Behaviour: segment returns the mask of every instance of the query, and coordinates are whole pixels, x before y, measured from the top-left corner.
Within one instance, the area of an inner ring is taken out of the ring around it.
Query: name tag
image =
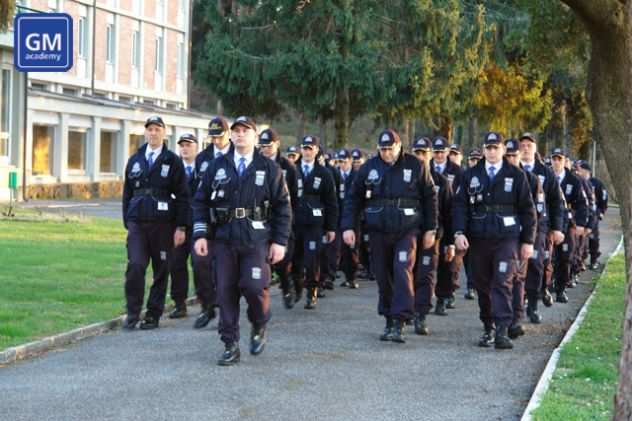
[[[300,177],[297,181],[297,187],[299,188],[303,188],[303,181]]]
[[[404,215],[409,216],[411,216],[415,214],[415,210],[411,208],[404,208],[403,211],[404,211]]]
[[[157,207],[159,211],[168,211],[168,202],[158,202]]]
[[[170,166],[168,165],[163,164],[161,168],[161,175],[164,179],[165,178],[167,177],[169,172]]]
[[[507,262],[502,261],[500,262],[499,263],[499,272],[502,273],[506,273],[508,268],[508,266]]]
[[[300,187],[297,191],[297,197],[302,197],[303,193],[303,189],[301,188]]]
[[[541,186],[544,186],[546,179],[546,177],[542,175],[538,175],[538,176]]]
[[[328,236],[324,235],[322,237],[322,244],[327,244],[327,237]]]
[[[219,190],[217,193],[217,197],[219,198],[223,198],[225,194],[224,190]]]
[[[452,185],[455,177],[453,174],[448,174],[447,176],[448,182],[449,180],[450,185]]]
[[[265,178],[265,171],[256,171],[255,184],[258,186],[263,186]]]
[[[341,200],[345,198],[345,193],[344,191],[340,191],[339,196]]]
[[[510,217],[503,217],[503,225],[507,227],[512,226],[516,224],[515,218],[512,216],[508,216]]]
[[[314,180],[313,187],[314,189],[318,189],[322,181],[320,177],[315,177]]]
[[[265,227],[262,221],[252,221],[252,225],[253,229],[257,230],[261,230],[266,228]]]
[[[565,194],[568,195],[572,194],[573,188],[573,186],[569,184],[569,185],[566,186]]]
[[[429,256],[423,256],[422,263],[422,265],[427,266],[430,264],[431,257]]]
[[[365,198],[368,199],[370,199],[372,195],[372,191],[370,190],[366,190]]]
[[[505,181],[504,190],[506,192],[512,192],[513,184],[513,178],[505,178],[504,181]]]
[[[321,209],[313,209],[313,216],[320,217],[322,216],[322,212]]]
[[[398,254],[399,258],[399,262],[406,262],[408,259],[408,253],[405,251],[400,251]]]
[[[404,182],[408,183],[411,182],[412,176],[412,170],[410,169],[404,169],[403,172],[403,178]]]
[[[368,242],[369,240],[369,234],[364,234],[363,238],[365,242]]]

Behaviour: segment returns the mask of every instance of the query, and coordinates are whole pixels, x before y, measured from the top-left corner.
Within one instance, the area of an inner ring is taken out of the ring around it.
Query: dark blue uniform
[[[146,269],[151,258],[154,279],[147,303],[147,313],[146,317],[158,321],[164,310],[168,278],[168,262],[174,246],[173,239],[175,227],[188,227],[190,218],[189,195],[185,173],[181,159],[163,144],[161,152],[150,167],[145,157],[147,147],[146,143],[129,159],[125,171],[125,179],[123,193],[123,216],[124,224],[128,231],[127,240],[128,261],[125,280],[128,322],[138,320],[143,304]]]
[[[503,158],[501,169],[495,164],[496,174],[491,180],[483,160],[465,172],[461,185],[456,191],[453,208],[453,229],[455,233],[463,233],[469,240],[471,271],[477,291],[480,310],[480,318],[485,327],[486,335],[491,336],[495,325],[497,332],[496,338],[507,336],[507,331],[513,319],[512,298],[512,284],[519,262],[519,244],[533,244],[535,239],[536,225],[536,215],[531,193],[525,173],[519,168],[510,164]],[[497,142],[498,137],[487,136]]]
[[[386,318],[385,332],[380,339],[402,342],[402,325],[414,316],[414,298],[413,271],[417,255],[417,243],[419,235],[437,229],[437,197],[431,177],[416,157],[402,151],[393,165],[386,164],[379,155],[367,161],[360,169],[345,200],[341,227],[343,231],[355,229],[360,220],[360,215],[364,214],[365,226],[370,238],[371,262],[371,270],[377,279],[379,291],[378,313]],[[398,135],[391,129],[380,134],[379,145],[400,144]]]
[[[597,217],[593,226],[593,229],[589,241],[590,263],[591,267],[596,268],[597,262],[601,254],[600,251],[600,243],[599,222],[603,217],[607,210],[608,206],[608,193],[604,184],[597,177],[591,177],[590,181],[594,189],[596,204]]]
[[[342,212],[340,212],[339,227],[336,238],[340,252],[340,268],[345,277],[345,281],[343,285],[356,288],[357,284],[355,279],[359,263],[359,253],[358,249],[360,236],[360,226],[354,228],[358,241],[352,247],[345,244],[343,240],[343,231],[340,227],[340,223],[342,219]],[[340,179],[338,191],[338,200],[339,210],[343,209],[346,196],[351,189],[354,179],[358,173],[351,167],[347,175],[341,170],[338,171]]]
[[[589,238],[587,234],[577,237],[577,243],[574,254],[572,258],[571,271],[572,272],[571,276],[577,277],[580,273],[586,269],[584,261],[588,256],[588,246]],[[587,228],[592,230],[595,225],[598,218],[596,203],[593,186],[589,179],[586,179],[576,174],[580,182],[586,198],[588,206],[588,221]]]
[[[336,273],[338,268],[338,263],[340,255],[340,244],[338,240],[327,243],[324,237],[320,256],[321,260],[321,267],[319,284],[324,288],[332,290],[334,289],[334,281],[336,277]],[[340,174],[338,170],[325,161],[324,167],[330,172],[334,183],[336,197],[339,197],[340,185],[341,183]],[[336,225],[336,229],[334,231],[338,232],[338,225]],[[337,220],[335,224],[339,224]]]

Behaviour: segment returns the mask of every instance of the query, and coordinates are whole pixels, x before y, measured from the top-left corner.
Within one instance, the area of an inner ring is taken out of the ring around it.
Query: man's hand
[[[433,246],[435,242],[435,231],[428,231],[424,233],[423,240],[423,248],[424,250],[429,248]]]
[[[555,230],[551,231],[551,241],[552,241],[554,245],[557,245],[562,244],[565,238],[564,234],[560,231]]]
[[[576,226],[576,227],[575,231],[577,235],[583,236],[585,231],[584,227],[580,226]]]
[[[270,244],[268,260],[271,265],[273,265],[279,262],[284,258],[286,250],[286,247],[275,243]]]
[[[208,252],[208,243],[206,239],[204,238],[200,238],[195,242],[194,247],[194,249],[197,255],[200,256],[207,256]]]
[[[356,240],[355,236],[355,232],[352,230],[347,230],[343,232],[343,239],[346,245],[353,248]]]
[[[326,234],[327,239],[327,243],[332,243],[335,239],[336,235],[335,231],[328,231]]]
[[[520,252],[521,257],[520,255],[522,261],[526,261],[533,256],[533,245],[531,244],[522,244]]]
[[[445,254],[445,261],[447,262],[451,262],[454,258],[456,254],[455,246],[453,245],[448,245]]]
[[[178,247],[184,243],[186,239],[186,232],[178,229],[176,229],[173,239],[174,239],[174,247]]]
[[[460,250],[464,251],[468,249],[469,247],[469,243],[465,235],[461,234],[462,235],[457,235],[454,242],[457,249]]]

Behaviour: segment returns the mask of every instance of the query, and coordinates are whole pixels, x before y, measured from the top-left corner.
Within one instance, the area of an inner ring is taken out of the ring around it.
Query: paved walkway
[[[249,325],[242,317],[242,363],[235,367],[217,367],[214,362],[223,349],[214,327],[199,332],[191,328],[198,309],[191,309],[189,319],[176,321],[164,320],[157,331],[116,331],[31,360],[0,369],[0,420],[23,421],[70,420],[294,420],[510,420],[519,418],[551,353],[590,292],[588,279],[594,273],[586,272],[579,286],[569,291],[570,303],[543,309],[545,322],[540,326],[526,324],[527,336],[515,341],[515,350],[502,352],[476,347],[481,330],[476,303],[458,296],[457,307],[448,317],[428,316],[432,336],[420,337],[410,333],[406,344],[383,343],[377,339],[384,323],[376,314],[376,288],[373,282],[362,282],[359,290],[337,289],[321,300],[316,311],[303,310],[302,305],[290,311],[283,309],[278,289],[273,287],[272,308],[268,346],[262,355],[254,358],[248,354]],[[613,250],[619,241],[618,209],[612,209],[602,225],[602,247],[605,256]]]

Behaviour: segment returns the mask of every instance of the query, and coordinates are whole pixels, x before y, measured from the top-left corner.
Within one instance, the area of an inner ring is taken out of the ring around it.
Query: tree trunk
[[[335,148],[338,149],[343,147],[348,143],[349,137],[349,129],[351,124],[350,117],[350,108],[348,92],[348,88],[344,89],[336,95],[335,106]]]
[[[297,126],[297,140],[296,144],[300,144],[300,143],[302,139],[305,134],[305,117],[303,113],[299,112],[298,115],[299,123]]]
[[[620,376],[618,390],[615,399],[615,410],[614,421],[632,420],[632,285],[630,281],[632,277],[632,188],[629,177],[629,170],[632,159],[632,92],[629,87],[632,86],[632,1],[604,0],[563,0],[578,14],[585,24],[590,36],[592,44],[588,80],[589,101],[594,121],[594,137],[601,147],[618,198],[624,238],[627,280],[628,286],[623,327],[623,346],[620,363]]]

